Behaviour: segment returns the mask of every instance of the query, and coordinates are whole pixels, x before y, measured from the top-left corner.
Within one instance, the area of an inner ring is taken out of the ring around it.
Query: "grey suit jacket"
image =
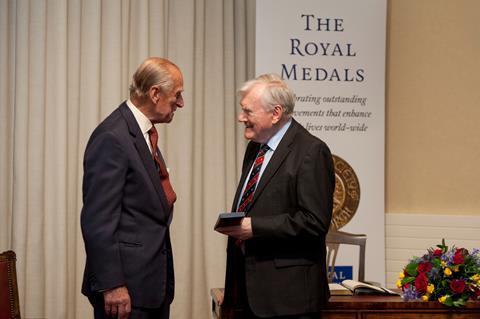
[[[124,285],[128,288],[133,305],[140,307],[160,307],[165,300],[170,303],[173,299],[174,287],[173,260],[169,232],[171,213],[151,154],[134,116],[126,104],[122,104],[102,122],[93,132],[87,145],[84,158],[83,199],[83,208],[81,214],[81,225],[87,256],[82,291],[86,296],[91,296],[100,291]]]

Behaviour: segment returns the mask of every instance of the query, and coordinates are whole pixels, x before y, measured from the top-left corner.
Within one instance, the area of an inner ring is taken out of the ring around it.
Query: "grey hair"
[[[143,99],[147,97],[149,91],[152,86],[158,86],[162,92],[168,92],[172,90],[174,85],[173,80],[172,73],[174,69],[179,70],[179,68],[172,62],[166,59],[157,57],[150,57],[143,61],[132,76],[132,81],[129,88],[130,96],[132,98],[138,98]]]
[[[261,85],[265,87],[265,88],[262,94],[262,103],[266,110],[272,110],[275,105],[280,105],[283,109],[284,113],[287,117],[291,117],[295,106],[295,95],[293,92],[282,79],[279,75],[270,73],[272,74],[263,74],[252,80],[248,81],[242,86],[238,92],[241,99],[242,99],[255,87]]]

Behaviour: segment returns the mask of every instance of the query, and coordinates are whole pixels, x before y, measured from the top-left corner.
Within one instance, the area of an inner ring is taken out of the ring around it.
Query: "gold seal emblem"
[[[358,207],[360,198],[360,188],[358,179],[352,167],[344,160],[338,156],[332,154],[335,172],[335,186],[333,202],[333,213],[330,228],[334,230],[338,230],[349,222],[353,217]]]

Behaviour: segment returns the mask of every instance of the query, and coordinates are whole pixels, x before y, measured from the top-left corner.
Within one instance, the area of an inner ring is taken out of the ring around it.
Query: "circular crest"
[[[352,167],[344,160],[340,157],[332,154],[335,172],[335,186],[333,202],[333,213],[330,228],[334,230],[338,230],[349,222],[353,217],[358,207],[360,198],[360,187],[358,179]]]

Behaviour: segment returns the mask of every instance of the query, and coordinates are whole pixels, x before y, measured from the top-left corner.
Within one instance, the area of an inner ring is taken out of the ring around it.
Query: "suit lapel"
[[[293,143],[297,130],[299,124],[294,120],[292,118],[292,123],[279,144],[263,173],[254,194],[254,197],[252,203],[252,207],[255,203],[255,202],[259,197],[272,178],[276,173],[280,167],[282,163],[286,158],[291,151],[291,144]]]
[[[129,131],[130,135],[132,136],[133,142],[138,153],[160,200],[162,206],[165,212],[171,213],[167,202],[165,194],[161,186],[160,177],[157,171],[149,149],[146,143],[143,135],[134,116],[126,104],[127,103],[123,103],[120,107],[121,112],[126,121]]]

